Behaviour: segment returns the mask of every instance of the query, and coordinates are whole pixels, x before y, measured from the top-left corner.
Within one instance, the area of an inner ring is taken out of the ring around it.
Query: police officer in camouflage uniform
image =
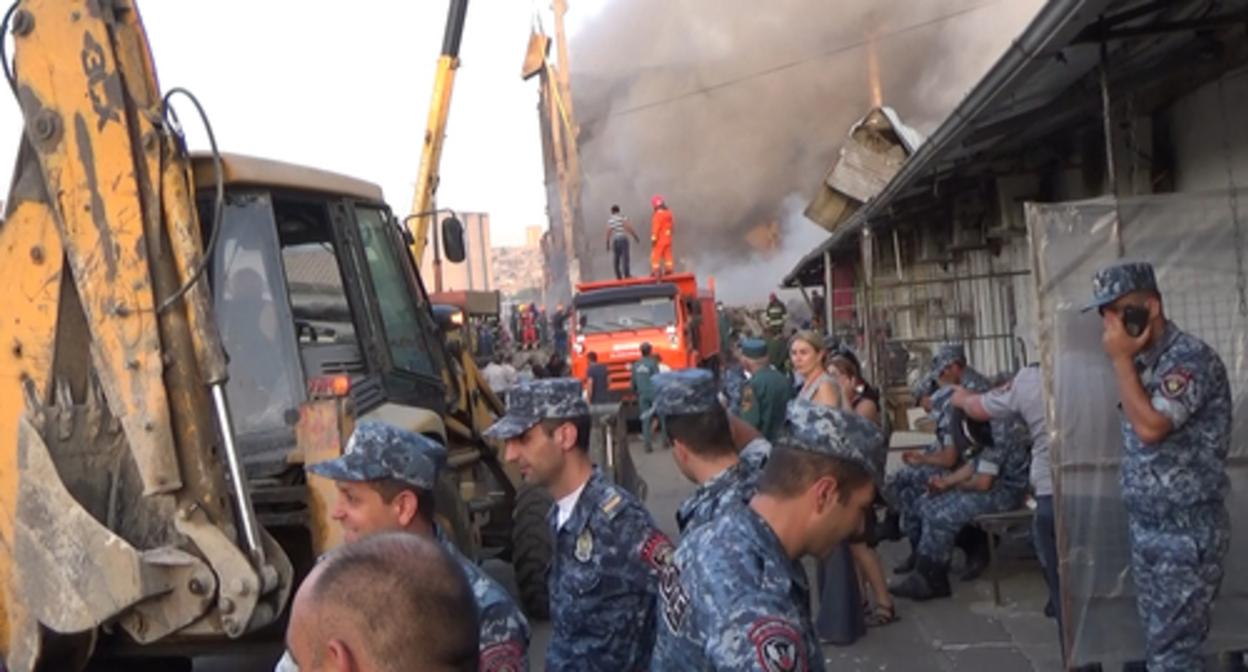
[[[723,395],[721,400],[732,415],[739,417],[741,413],[741,402],[744,388],[748,380],[748,375],[742,360],[738,345],[734,345],[730,351],[731,355],[729,361],[722,375]]]
[[[936,424],[936,439],[921,451],[907,451],[901,456],[905,465],[891,476],[886,486],[886,491],[898,508],[900,528],[912,546],[909,557],[894,569],[895,574],[903,575],[913,571],[917,560],[917,552],[921,538],[922,528],[918,504],[927,491],[930,480],[935,476],[947,474],[959,465],[961,459],[949,436],[948,429],[949,402],[953,394],[953,387],[944,387],[932,394],[921,392],[920,403],[927,398],[931,399],[929,414]],[[925,379],[934,382],[931,377]]]
[[[793,395],[793,389],[787,377],[768,363],[767,345],[764,341],[750,338],[742,342],[743,358],[751,375],[742,392],[741,417],[755,428],[769,441],[774,441],[784,420],[786,406]]]
[[[505,459],[517,465],[525,481],[548,488],[557,503],[549,515],[554,545],[549,577],[552,635],[546,654],[547,671],[614,672],[647,669],[654,645],[656,597],[661,583],[672,574],[672,543],[656,526],[650,514],[631,494],[613,484],[590,460],[588,451],[591,426],[590,410],[583,398],[581,381],[571,378],[537,380],[514,387],[509,397],[507,414],[484,433],[487,437],[506,441]]]
[[[679,506],[676,516],[681,533],[686,534],[717,517],[731,507],[745,504],[754,493],[761,472],[758,463],[748,458],[743,460],[738,455],[728,414],[716,398],[714,375],[703,369],[686,369],[658,374],[654,379],[656,394],[651,411],[642,422],[657,422],[672,446],[672,456],[680,472],[699,487]]]
[[[461,554],[434,520],[437,505],[433,494],[447,455],[445,448],[434,440],[385,423],[366,420],[358,422],[342,455],[334,459],[310,465],[305,469],[308,473],[333,480],[339,495],[331,515],[342,527],[346,542],[350,543],[363,536],[386,531],[405,531],[427,538],[436,538],[454,557],[465,573],[473,592],[480,618],[480,671],[485,672],[508,672],[528,669],[529,624],[506,590],[475,563]],[[277,671],[298,670],[287,656],[278,664]]]
[[[674,558],[680,575],[673,590],[664,592],[659,637],[651,669],[655,671],[823,671],[824,658],[810,615],[809,587],[798,560],[804,556],[826,557],[841,541],[863,530],[864,514],[874,497],[883,469],[885,447],[883,434],[872,422],[847,411],[796,399],[788,408],[785,426],[766,465],[756,494],[747,506],[735,507],[685,536]]]
[[[896,596],[921,601],[952,596],[947,573],[959,532],[979,515],[1012,510],[1021,504],[1029,481],[1030,437],[1026,424],[1017,418],[991,421],[991,445],[985,446],[978,455],[951,473],[930,477],[927,492],[917,502],[921,533],[914,571],[889,590]],[[946,422],[946,432],[953,431]]]
[[[1211,606],[1223,578],[1222,563],[1230,543],[1230,523],[1225,501],[1229,488],[1226,464],[1232,425],[1232,399],[1226,368],[1218,353],[1201,340],[1182,331],[1166,317],[1152,266],[1145,263],[1121,263],[1098,271],[1093,278],[1093,302],[1084,310],[1099,309],[1104,323],[1104,347],[1113,364],[1120,390],[1123,445],[1121,485],[1129,522],[1133,573],[1139,614],[1147,635],[1147,669],[1152,672],[1204,669],[1200,650],[1209,630]]]
[[[638,400],[639,412],[644,415],[648,412],[653,403],[654,389],[652,378],[660,372],[659,360],[654,356],[651,344],[647,342],[640,345],[640,358],[631,366],[630,381],[631,390]],[[642,423],[642,429],[645,452],[652,452],[652,429],[648,423]]]

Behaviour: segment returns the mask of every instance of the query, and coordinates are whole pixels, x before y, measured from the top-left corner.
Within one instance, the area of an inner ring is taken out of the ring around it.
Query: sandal
[[[868,614],[866,614],[865,623],[867,627],[882,627],[896,622],[900,620],[895,611],[895,605],[877,605],[875,609]]]

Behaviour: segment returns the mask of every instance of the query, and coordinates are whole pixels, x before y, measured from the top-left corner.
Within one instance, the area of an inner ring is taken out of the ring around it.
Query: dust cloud
[[[1042,0],[839,0],[831,3],[814,0],[611,0],[571,41],[572,81],[584,177],[583,208],[586,247],[593,255],[593,277],[609,277],[610,260],[601,243],[610,205],[618,203],[645,235],[649,228],[650,196],[662,194],[676,217],[675,254],[700,273],[715,275],[719,294],[728,302],[762,301],[799,259],[826,238],[826,232],[800,215],[832,163],[851,125],[871,109],[874,91],[910,125],[926,135],[933,131],[1033,17]],[[772,250],[760,251],[745,238],[756,227],[772,223],[779,236]],[[648,269],[649,244],[634,247],[634,273]],[[872,83],[872,49],[880,80]]]

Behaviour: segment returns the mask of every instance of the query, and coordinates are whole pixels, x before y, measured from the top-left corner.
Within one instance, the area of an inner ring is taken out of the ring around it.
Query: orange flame
[[[867,45],[868,53],[868,69],[869,83],[872,105],[874,107],[880,107],[883,103],[875,36],[873,34]]]

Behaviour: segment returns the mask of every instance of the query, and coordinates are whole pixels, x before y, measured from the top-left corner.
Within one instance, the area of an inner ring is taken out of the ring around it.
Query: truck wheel
[[[553,552],[553,543],[547,517],[554,502],[545,490],[526,484],[521,484],[517,493],[513,515],[513,551],[512,556],[516,579],[526,614],[533,620],[548,620],[550,615],[549,595],[546,576]]]

